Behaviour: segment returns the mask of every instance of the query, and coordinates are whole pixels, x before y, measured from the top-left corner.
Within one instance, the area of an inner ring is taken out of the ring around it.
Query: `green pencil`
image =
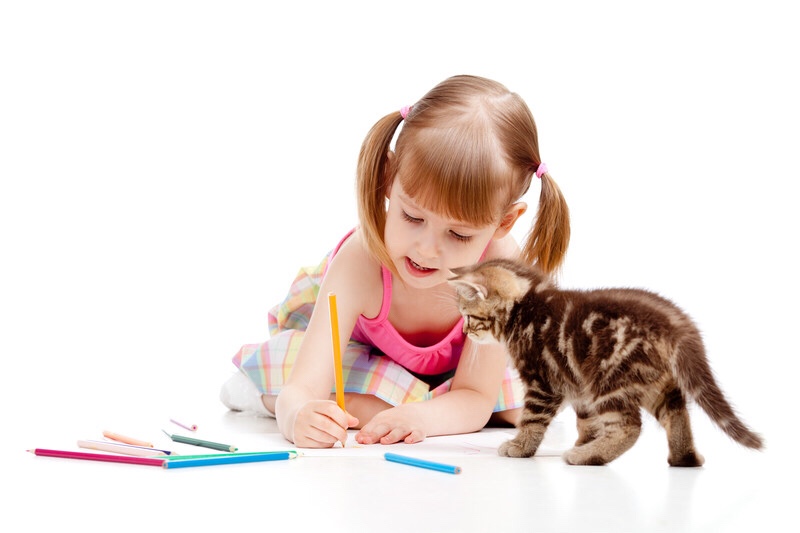
[[[231,445],[218,443],[174,434],[170,434],[162,429],[162,430],[172,441],[182,443],[218,450],[222,451],[233,452],[237,451],[236,447]]]

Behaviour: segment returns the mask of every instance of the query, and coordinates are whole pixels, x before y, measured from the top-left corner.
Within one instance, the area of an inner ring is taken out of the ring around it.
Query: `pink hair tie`
[[[411,109],[411,106],[403,106],[400,110],[401,117],[404,119],[406,119]]]
[[[542,175],[548,171],[547,165],[543,162],[537,167],[536,174],[537,178],[541,179]]]

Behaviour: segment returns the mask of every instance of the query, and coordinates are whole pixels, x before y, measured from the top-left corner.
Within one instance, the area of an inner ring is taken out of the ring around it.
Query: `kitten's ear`
[[[450,279],[448,281],[465,300],[474,300],[478,299],[482,300],[486,299],[487,292],[486,288],[479,284],[469,281],[461,279]]]
[[[455,267],[448,270],[449,276],[449,280],[455,279],[466,275],[469,271],[468,267]]]

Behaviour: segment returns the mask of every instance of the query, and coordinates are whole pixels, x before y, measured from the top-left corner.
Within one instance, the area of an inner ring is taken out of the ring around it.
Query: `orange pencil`
[[[332,292],[328,294],[330,319],[334,360],[335,385],[336,401],[337,404],[344,412],[345,408],[343,377],[342,360],[338,320],[338,314],[336,302],[336,294]]]
[[[109,439],[128,444],[152,448],[155,446],[151,443],[136,439],[115,433],[108,431],[103,431],[103,436]]]

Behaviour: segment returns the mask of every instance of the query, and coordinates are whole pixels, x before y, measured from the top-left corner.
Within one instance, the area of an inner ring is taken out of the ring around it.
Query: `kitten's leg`
[[[518,424],[518,430],[515,438],[503,443],[498,450],[498,455],[512,457],[532,457],[538,448],[551,421],[556,415],[563,400],[562,396],[553,392],[546,386],[537,381],[531,384],[526,392],[525,403]]]
[[[695,467],[702,466],[704,462],[704,457],[695,450],[689,416],[683,395],[676,385],[659,397],[651,412],[666,430],[669,448],[668,462],[672,466]]]
[[[603,465],[615,459],[631,448],[638,438],[641,430],[641,415],[637,404],[626,404],[620,405],[615,402],[601,405],[598,414],[586,418],[584,426],[588,430],[583,434],[584,438],[594,434],[595,438],[581,444],[581,437],[575,447],[565,453],[563,457],[567,463],[575,465]]]
[[[575,406],[576,418],[576,424],[578,432],[578,437],[574,446],[581,446],[595,439],[599,433],[599,428],[596,422],[596,417],[591,416],[590,412],[584,407]]]

